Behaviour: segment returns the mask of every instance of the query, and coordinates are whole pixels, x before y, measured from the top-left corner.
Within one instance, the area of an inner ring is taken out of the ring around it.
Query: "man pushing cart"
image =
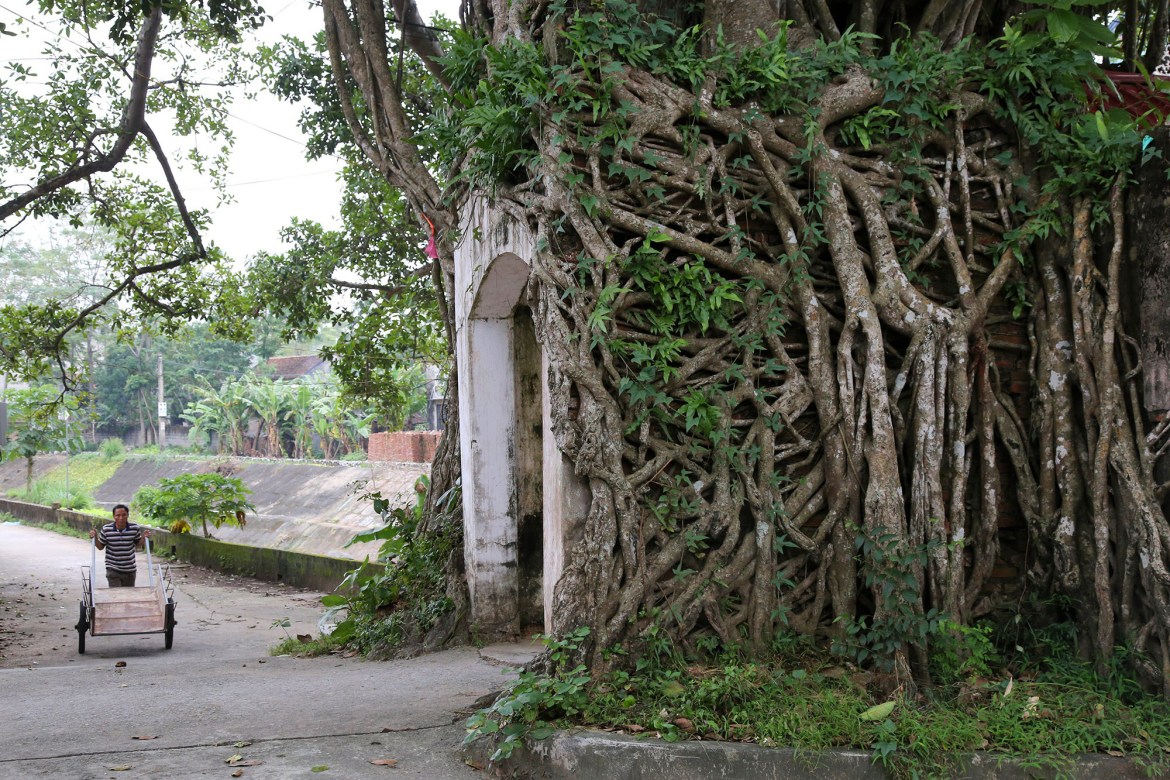
[[[149,530],[129,522],[129,507],[119,503],[113,510],[114,520],[96,532],[91,530],[91,566],[82,568],[83,596],[77,628],[79,636],[79,653],[85,653],[85,635],[87,631],[93,636],[156,633],[165,633],[165,648],[170,649],[173,641],[174,611],[173,586],[170,581],[169,568],[165,571],[152,560]],[[135,550],[144,548],[146,552],[148,583],[144,588],[136,586],[137,563]],[[104,549],[108,588],[97,589],[95,582],[97,549]]]

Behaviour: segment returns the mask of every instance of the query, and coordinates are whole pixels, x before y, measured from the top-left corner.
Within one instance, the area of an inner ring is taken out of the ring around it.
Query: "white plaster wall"
[[[457,330],[461,328],[472,314],[472,305],[478,301],[479,307],[474,315],[480,317],[509,317],[516,301],[512,301],[505,312],[486,303],[495,296],[490,292],[480,296],[480,289],[489,266],[499,257],[511,255],[523,262],[533,258],[535,251],[535,241],[527,226],[519,223],[503,212],[493,208],[487,198],[477,197],[471,200],[465,210],[460,232],[462,237],[455,251],[455,273],[456,277],[455,304]]]
[[[475,355],[476,359],[465,364],[469,370],[460,380],[460,421],[465,537],[465,561],[468,573],[473,623],[487,635],[518,632],[519,626],[516,556],[517,526],[510,514],[513,477],[509,454],[513,435],[514,386],[511,368],[511,322],[504,319],[471,319],[463,330],[469,355]]]
[[[473,625],[486,635],[515,634],[519,629],[516,517],[511,516],[513,479],[511,453],[514,434],[514,390],[511,316],[528,280],[528,265],[522,258],[530,257],[534,247],[526,229],[491,209],[484,199],[473,200],[465,216],[462,240],[455,253],[456,358],[459,369],[459,408],[466,563]]]

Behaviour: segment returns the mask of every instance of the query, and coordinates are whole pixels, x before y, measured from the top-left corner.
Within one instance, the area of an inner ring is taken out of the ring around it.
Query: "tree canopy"
[[[247,63],[238,45],[240,33],[263,22],[262,8],[246,0],[209,6],[48,2],[37,5],[42,18],[53,21],[45,51],[48,68],[10,61],[0,87],[0,109],[8,119],[0,150],[0,222],[4,236],[27,219],[47,218],[105,231],[109,244],[104,254],[107,278],[99,293],[83,303],[63,298],[0,308],[0,371],[15,376],[35,376],[54,369],[69,387],[76,379],[66,355],[64,338],[84,325],[132,326],[141,318],[159,318],[164,327],[203,317],[223,333],[240,333],[241,291],[223,254],[201,240],[208,212],[189,209],[175,177],[172,159],[155,129],[163,121],[175,136],[192,140],[184,163],[221,184],[230,135],[224,122],[233,87],[248,79]]]

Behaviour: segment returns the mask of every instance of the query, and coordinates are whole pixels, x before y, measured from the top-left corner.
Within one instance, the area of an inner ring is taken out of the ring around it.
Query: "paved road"
[[[531,656],[528,645],[457,649],[410,660],[378,663],[336,656],[313,659],[268,656],[268,650],[284,636],[272,623],[288,617],[292,633],[315,633],[321,595],[187,567],[175,569],[178,625],[172,650],[164,650],[162,635],[87,637],[86,654],[78,655],[75,629],[81,588],[80,567],[90,561],[90,543],[22,525],[0,524],[0,778],[268,778],[275,780],[298,778],[473,778],[479,775],[456,756],[464,713],[479,698],[501,687],[514,665]],[[257,764],[233,767],[225,762],[236,754]],[[373,765],[376,759],[395,759],[395,766]]]

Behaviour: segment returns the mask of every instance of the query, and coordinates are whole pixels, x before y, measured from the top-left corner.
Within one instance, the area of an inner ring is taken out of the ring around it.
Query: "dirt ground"
[[[89,540],[73,539],[21,525],[7,524],[0,539],[10,550],[19,545],[23,561],[3,558],[5,565],[0,573],[0,668],[14,668],[61,660],[70,661],[69,654],[77,654],[77,623],[82,588],[81,567],[91,564]],[[186,563],[165,563],[178,594],[177,616],[181,626],[189,622],[191,630],[202,633],[214,626],[249,635],[232,639],[262,652],[284,640],[286,633],[318,635],[316,622],[321,612],[320,593],[233,575],[226,575]],[[104,643],[125,647],[127,642],[144,643],[148,638],[162,644],[161,635],[119,638],[87,637],[89,652],[102,652]],[[97,587],[105,587],[101,555],[97,553]],[[146,582],[143,557],[140,553],[139,584]],[[287,616],[291,624],[288,629],[271,625]],[[180,646],[185,630],[176,628],[176,646]],[[26,541],[31,533],[37,541]]]

